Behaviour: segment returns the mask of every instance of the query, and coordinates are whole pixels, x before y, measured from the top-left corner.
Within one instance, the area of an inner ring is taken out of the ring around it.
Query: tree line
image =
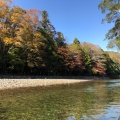
[[[9,0],[1,0],[0,3],[0,74],[5,74],[10,75],[8,74],[21,75],[54,75],[71,76],[69,75],[76,76],[82,76],[86,75],[91,76],[95,75],[100,76],[105,76],[118,77],[120,73],[120,62],[115,59],[117,55],[120,57],[120,53],[108,52],[104,51],[98,46],[85,42],[81,43],[77,38],[74,39],[72,44],[67,44],[65,39],[63,33],[55,30],[55,28],[50,21],[47,11],[40,11],[35,9],[27,10],[23,9],[18,6],[11,6]]]

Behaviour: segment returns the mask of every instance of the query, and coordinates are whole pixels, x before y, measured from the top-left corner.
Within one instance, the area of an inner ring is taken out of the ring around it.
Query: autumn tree
[[[11,8],[7,3],[6,1],[1,1],[1,10],[0,12],[2,16],[0,16],[1,23],[0,21],[1,27],[1,42],[1,56],[2,62],[5,62],[1,65],[3,65],[3,69],[6,69],[6,63],[9,65],[7,66],[10,70],[11,71],[16,71],[18,70],[18,66],[25,67],[25,68],[28,67],[32,68],[38,66],[38,63],[41,63],[41,59],[40,55],[39,50],[40,45],[44,45],[40,42],[45,39],[44,38],[37,30],[37,29],[40,25],[40,19],[39,21],[40,15],[41,14],[39,11],[35,10],[24,10],[18,6],[15,6]],[[7,70],[3,70],[1,71],[5,71]],[[37,57],[36,58],[36,59],[33,58]],[[28,71],[28,70],[29,69],[25,70]],[[5,4],[2,4],[3,3]],[[2,14],[3,13],[5,14]],[[20,69],[21,71],[21,68]]]
[[[90,43],[85,43],[84,41],[83,45],[86,49],[86,50],[90,56],[91,60],[91,65],[92,71],[94,75],[105,75],[106,73],[105,62],[106,60],[104,58],[104,52],[101,48]]]
[[[17,33],[17,41],[19,42],[18,45],[17,45],[22,52],[21,54],[21,58],[22,58],[25,64],[25,67],[26,71],[33,72],[33,70],[32,69],[40,67],[40,65],[41,65],[43,61],[42,60],[41,54],[42,54],[40,51],[40,47],[42,47],[44,45],[42,41],[46,40],[45,39],[38,30],[37,30],[40,25],[40,20],[39,18],[41,14],[40,11],[34,9],[32,10],[27,10],[25,15],[23,15],[23,20],[21,22],[21,26]]]
[[[16,14],[10,6],[9,3],[10,5],[10,1],[8,0],[3,0],[1,1],[0,2],[0,32],[1,30],[0,34],[1,50],[1,56],[2,62],[1,66],[2,68],[2,72],[5,73],[6,71],[7,63],[8,63],[10,62],[6,60],[8,60],[9,53],[12,49],[15,43],[15,37],[16,37],[15,33],[17,30],[17,24],[15,23],[17,18],[18,20],[20,17],[21,12],[20,14],[18,13]],[[12,14],[15,13],[14,15]]]
[[[74,39],[72,44],[68,45],[68,47],[70,51],[71,56],[73,60],[74,66],[72,70],[72,74],[75,75],[81,75],[83,72],[85,68],[83,61],[83,55],[81,45],[78,39],[76,38]]]
[[[80,75],[80,74],[82,70],[82,62],[81,55],[76,53],[71,52],[70,48],[66,46],[61,46],[63,47],[59,47],[57,51],[57,56],[58,54],[57,59],[58,63],[57,65],[59,69],[58,68],[58,73],[61,75],[68,75],[72,76],[76,75]]]
[[[65,39],[63,33],[56,31],[54,27],[50,21],[47,11],[41,11],[34,9],[29,10],[25,10],[18,6],[10,6],[11,0],[1,0],[0,3],[0,74],[4,74],[39,75],[67,75],[65,76],[72,75],[101,75],[116,76],[118,77],[120,73],[120,68],[119,53],[108,53],[104,52],[101,48],[95,45],[88,43],[82,43],[76,38],[74,39],[72,44],[65,43]],[[106,5],[110,5],[107,7],[111,9],[106,12],[110,12],[110,17],[108,14],[106,20],[111,22],[112,18],[111,15],[114,16],[115,22],[115,28],[112,29],[112,32],[110,31],[107,37],[112,40],[113,44],[108,45],[120,45],[118,41],[119,41],[119,18],[119,14],[117,14],[119,10],[116,5],[119,5],[119,0],[117,4],[116,1],[104,0],[100,5],[101,9],[105,11]],[[115,8],[118,11],[114,14],[111,14]],[[116,4],[112,6],[115,2]],[[112,39],[115,38],[115,40]]]

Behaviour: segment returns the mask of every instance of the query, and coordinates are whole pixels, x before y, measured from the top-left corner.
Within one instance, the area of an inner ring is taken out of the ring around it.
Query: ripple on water
[[[8,89],[4,92],[0,92],[0,119],[8,119],[17,120],[26,119],[33,120],[31,119],[42,120],[117,120],[120,115],[120,82],[119,80],[117,81],[95,82],[91,82],[79,84],[72,85],[54,86],[39,88],[40,87],[32,88],[28,88],[16,90],[12,90],[11,93]],[[14,117],[14,119],[11,118]]]

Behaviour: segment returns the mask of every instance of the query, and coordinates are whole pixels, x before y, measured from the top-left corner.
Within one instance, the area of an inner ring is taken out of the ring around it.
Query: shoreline
[[[42,86],[46,87],[44,86],[59,85],[72,84],[76,83],[87,82],[97,80],[110,80],[110,78],[108,77],[104,77],[88,76],[11,76],[13,75],[9,76],[3,75],[4,76],[0,76],[0,90],[12,89],[16,88],[20,88],[35,87]]]
[[[85,80],[81,79],[75,80],[77,79],[70,79],[72,80],[68,79],[54,79],[56,80],[52,79],[0,79],[0,90],[10,89],[19,88],[32,87],[43,86],[58,85],[62,85],[76,83],[78,83],[83,82],[94,81],[90,79],[91,80]]]
[[[56,85],[60,85],[71,84],[84,82],[93,81],[92,79],[0,79],[0,90],[12,89],[17,88],[21,88],[34,87],[47,86]]]

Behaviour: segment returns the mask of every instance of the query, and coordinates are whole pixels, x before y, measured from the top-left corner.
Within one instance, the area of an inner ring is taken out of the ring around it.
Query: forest
[[[0,74],[3,75],[44,75],[49,76],[51,75],[60,76],[107,76],[117,78],[120,74],[120,54],[116,52],[110,52],[102,50],[100,47],[91,43],[83,42],[81,43],[76,37],[73,41],[73,43],[69,44],[67,43],[65,38],[62,32],[56,30],[52,23],[50,22],[49,17],[47,11],[40,11],[35,9],[27,10],[23,9],[18,6],[11,6],[11,2],[8,0],[2,0],[0,3]]]

